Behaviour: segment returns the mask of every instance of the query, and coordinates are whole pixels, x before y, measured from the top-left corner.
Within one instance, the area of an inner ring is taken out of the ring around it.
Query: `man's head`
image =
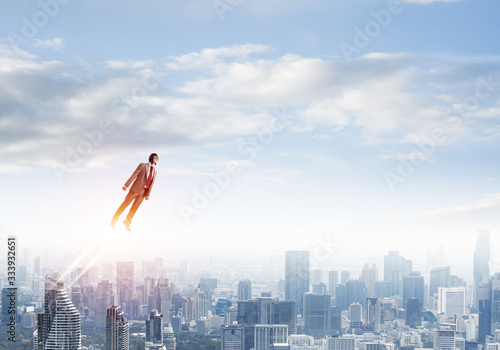
[[[152,153],[149,157],[149,162],[152,164],[157,164],[157,163],[159,159],[158,155],[156,153]]]

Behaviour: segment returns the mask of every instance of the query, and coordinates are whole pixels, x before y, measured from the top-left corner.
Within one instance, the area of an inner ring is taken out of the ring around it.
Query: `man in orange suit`
[[[123,223],[128,231],[131,231],[130,225],[137,210],[144,199],[148,200],[157,174],[155,167],[159,159],[158,155],[156,153],[152,153],[149,157],[149,163],[141,163],[133,173],[122,188],[125,192],[132,183],[133,184],[123,202],[115,213],[111,222],[111,226],[114,228],[117,221],[124,210],[132,203],[132,206],[128,214],[126,219]]]

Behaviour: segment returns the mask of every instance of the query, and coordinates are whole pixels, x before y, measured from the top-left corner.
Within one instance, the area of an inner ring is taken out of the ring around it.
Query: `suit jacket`
[[[135,193],[141,193],[146,185],[149,174],[150,163],[140,163],[132,175],[125,184],[126,187],[129,187],[133,181],[133,185],[129,190]],[[153,174],[152,181],[145,194],[145,196],[149,196],[155,180],[157,173],[156,169],[153,166]]]

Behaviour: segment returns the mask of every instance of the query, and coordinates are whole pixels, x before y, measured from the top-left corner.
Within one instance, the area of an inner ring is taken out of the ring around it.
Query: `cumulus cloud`
[[[294,132],[312,132],[319,127],[323,139],[347,128],[358,131],[360,140],[365,143],[396,142],[407,143],[425,139],[434,129],[447,127],[444,115],[448,109],[463,105],[477,90],[477,84],[463,85],[457,93],[456,83],[442,76],[453,69],[460,74],[459,63],[433,58],[428,61],[402,54],[372,53],[346,63],[333,59],[312,58],[289,54],[265,59],[260,55],[272,52],[272,47],[256,44],[207,49],[161,60],[123,61],[71,64],[59,61],[41,61],[27,51],[13,51],[0,42],[0,157],[3,165],[1,172],[21,171],[50,166],[55,163],[65,166],[69,163],[82,167],[106,163],[99,160],[104,151],[110,152],[118,146],[122,151],[164,145],[209,144],[215,142],[232,142],[246,135],[254,135],[268,126],[275,117],[272,110],[286,106],[292,111],[289,131]],[[496,98],[483,98],[463,119],[457,129],[480,134],[482,138],[497,137],[499,131],[492,124],[499,119]],[[485,68],[475,58],[479,78]],[[480,92],[498,93],[493,85]],[[497,82],[497,77],[486,77],[483,81]],[[463,73],[470,78],[471,70],[469,66]],[[85,154],[78,163],[75,154]],[[493,69],[490,58],[487,67]]]

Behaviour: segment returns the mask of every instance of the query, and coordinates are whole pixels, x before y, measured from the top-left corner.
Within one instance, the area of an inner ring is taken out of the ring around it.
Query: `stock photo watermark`
[[[29,44],[31,40],[35,38],[41,30],[49,24],[51,20],[59,14],[61,10],[61,5],[66,5],[73,0],[40,0],[36,2],[39,8],[39,9],[30,16],[23,16],[21,19],[21,26],[19,32],[12,32],[8,33],[8,38],[13,48],[20,46],[22,44]]]
[[[224,170],[216,172],[210,174],[210,181],[206,183],[200,188],[193,188],[194,193],[190,204],[181,204],[177,207],[186,224],[189,224],[193,215],[199,215],[210,203],[214,199],[219,196],[222,190],[229,186],[233,178],[239,175],[242,170],[242,161],[248,162],[254,160],[259,152],[263,151],[275,138],[275,135],[283,131],[289,122],[286,112],[275,112],[269,122],[268,127],[260,129],[257,134],[246,137],[238,148],[238,153],[247,158],[242,160],[235,160],[227,162]]]
[[[485,101],[500,89],[500,80],[495,81],[492,72],[486,77],[480,77],[476,82],[474,92],[463,99],[462,103],[451,106],[444,111],[442,118],[446,126],[442,128],[436,128],[432,130],[430,137],[421,142],[415,144],[416,150],[410,153],[409,159],[401,159],[396,169],[392,171],[385,171],[384,177],[389,188],[394,194],[397,185],[406,181],[414,174],[417,169],[430,159],[438,147],[446,143],[450,135],[458,130],[466,119],[470,117],[470,114],[477,111],[480,107],[480,103]]]
[[[69,145],[65,147],[65,160],[64,164],[60,163],[53,166],[53,170],[59,182],[62,182],[65,174],[81,166],[85,159],[91,155],[97,147],[103,143],[105,136],[111,134],[116,128],[116,123],[115,119],[108,117],[103,117],[94,128],[84,131],[81,139],[74,147]],[[147,97],[153,91],[159,87],[162,81],[163,73],[159,70],[159,66],[156,64],[156,71],[148,70],[142,79],[141,83],[132,87],[128,93],[113,101],[110,107],[111,113],[117,117],[126,115],[133,109],[139,106],[141,100]]]
[[[320,267],[321,263],[328,261],[333,256],[335,252],[339,247],[338,241],[335,241],[333,233],[326,235],[321,235],[316,237],[315,242],[314,248],[310,252],[310,270],[316,269]]]
[[[224,19],[225,13],[229,11],[230,12],[234,11],[236,7],[240,5],[244,1],[242,0],[213,0],[212,5],[220,20],[223,21]]]
[[[353,55],[359,55],[373,40],[381,34],[383,29],[388,27],[392,21],[394,17],[402,12],[404,7],[401,0],[390,0],[387,4],[386,8],[376,11],[371,11],[370,14],[373,19],[369,21],[362,27],[358,26],[354,27],[354,37],[352,43],[341,42],[339,46],[346,61],[350,61]]]

